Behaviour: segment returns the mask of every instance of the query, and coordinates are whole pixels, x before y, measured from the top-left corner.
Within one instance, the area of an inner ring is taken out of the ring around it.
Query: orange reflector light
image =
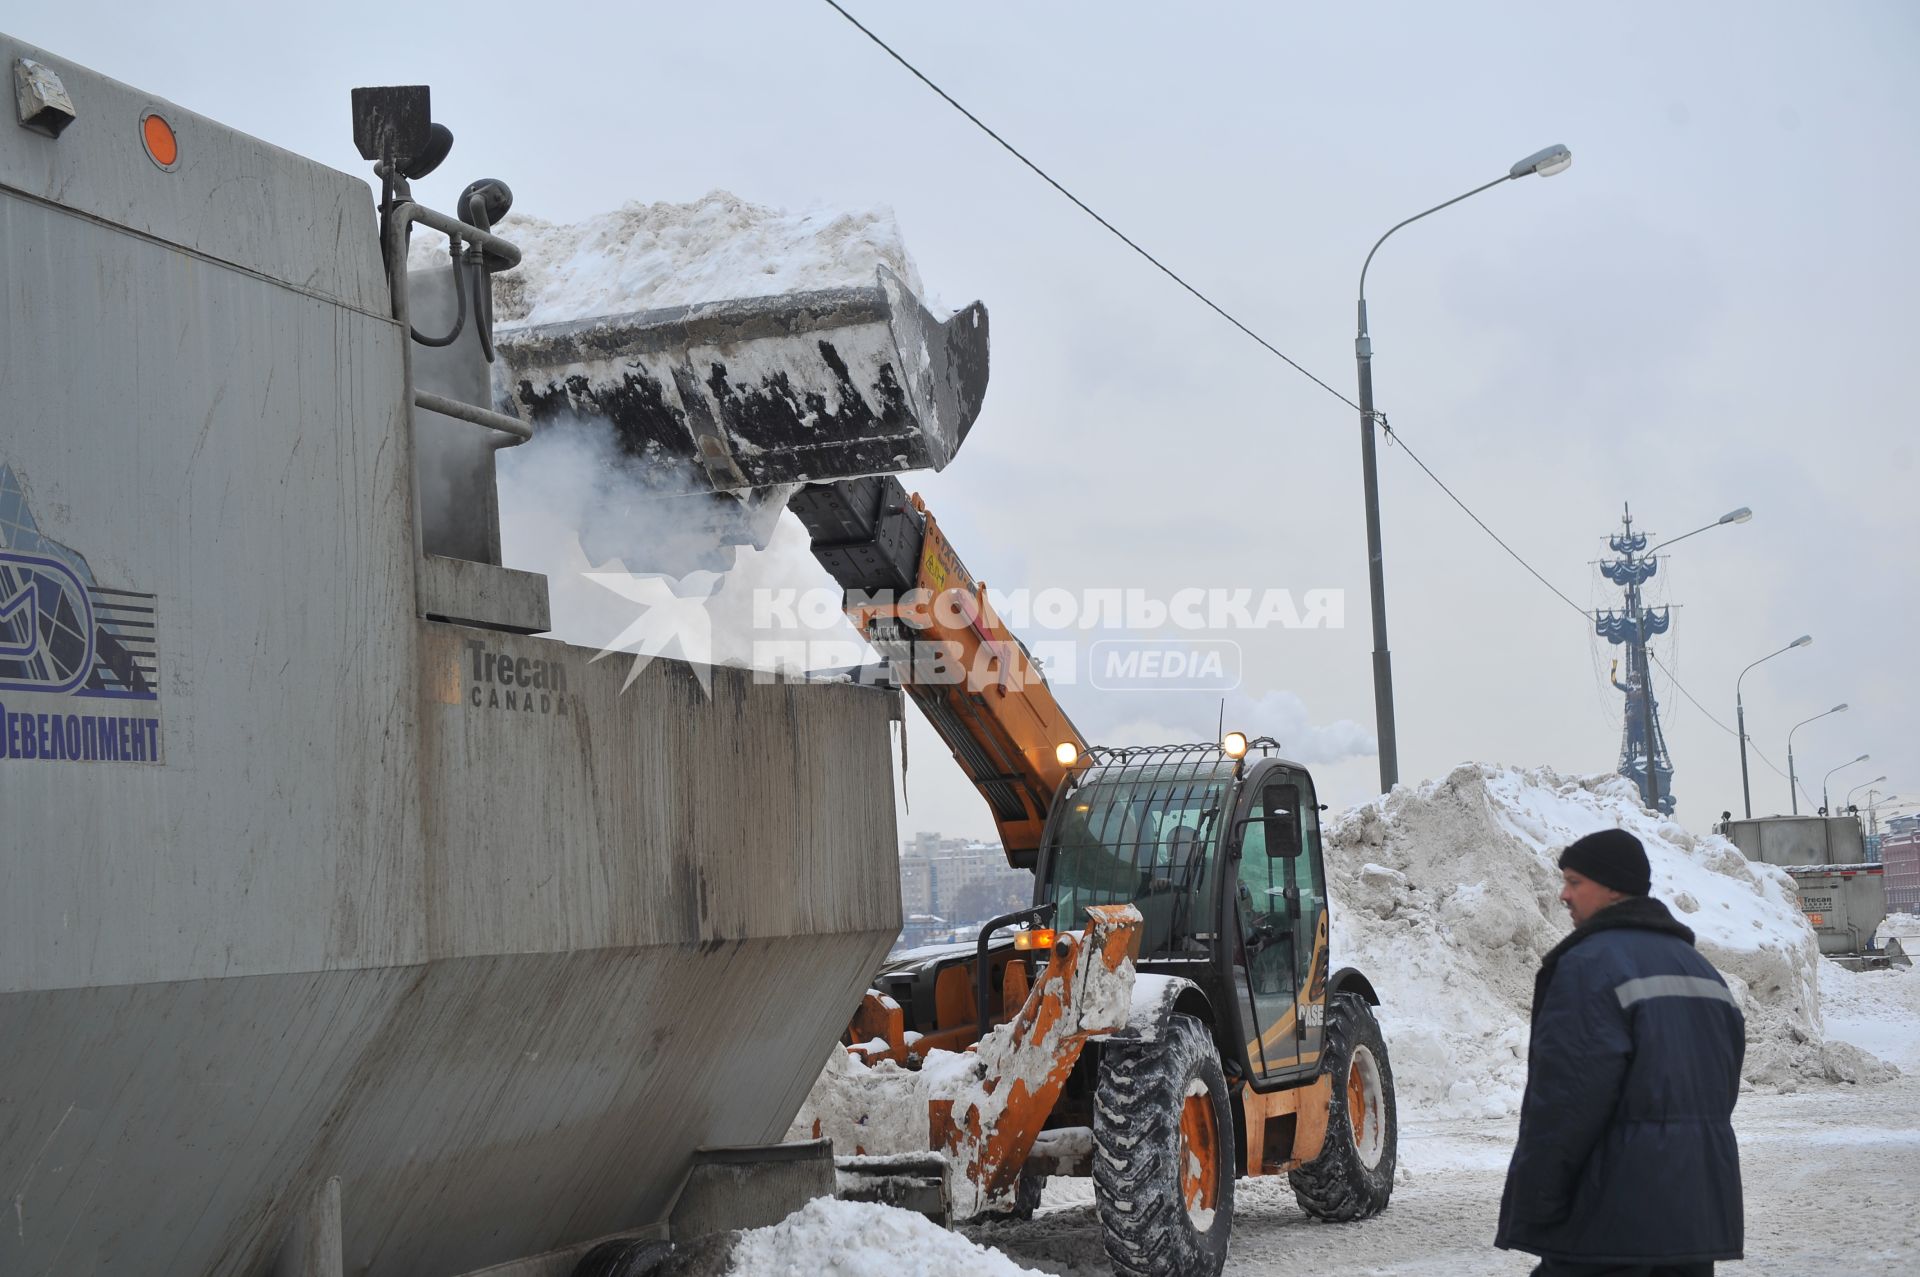
[[[1050,928],[1035,928],[1015,933],[1015,948],[1022,951],[1051,949],[1057,941],[1057,930]]]
[[[142,120],[142,136],[147,152],[155,163],[164,169],[170,169],[178,162],[178,142],[174,132],[166,120],[156,113],[147,113]]]

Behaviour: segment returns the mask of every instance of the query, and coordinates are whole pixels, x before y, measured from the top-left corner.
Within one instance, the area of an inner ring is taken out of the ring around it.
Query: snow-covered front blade
[[[945,1228],[953,1221],[948,1185],[949,1167],[947,1158],[939,1152],[836,1156],[836,1196],[842,1200],[865,1201],[915,1211]]]
[[[977,301],[943,322],[935,318],[894,272],[882,266],[874,284],[677,307],[500,331],[499,407],[540,427],[565,419],[606,420],[623,452],[642,462],[685,471],[694,486],[729,493],[922,469],[943,469],[957,451],[981,408],[989,370],[986,308]]]
[[[1022,1171],[1086,1042],[1127,1028],[1141,927],[1139,910],[1127,904],[1088,907],[1085,930],[1059,933],[1043,972],[1014,1014],[964,1051],[926,1048],[921,1034],[905,1037],[899,1003],[870,990],[849,1029],[852,1045],[833,1055],[804,1103],[787,1138],[832,1139],[837,1157],[869,1160],[842,1163],[841,1189],[859,1186],[849,1172],[898,1181],[880,1189],[904,1194],[929,1165],[945,1166],[945,1205],[955,1219],[971,1219],[993,1209],[1011,1209],[1017,1198]],[[1083,1152],[1072,1139],[1057,1137],[1041,1155],[1044,1173],[1076,1173],[1087,1164]],[[930,1153],[940,1160],[929,1164],[907,1156]]]

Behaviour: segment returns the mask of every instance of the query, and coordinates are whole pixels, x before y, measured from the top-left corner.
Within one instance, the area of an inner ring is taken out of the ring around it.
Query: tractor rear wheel
[[[1231,1225],[1236,1163],[1232,1117],[1222,1067],[1210,1032],[1193,1016],[1174,1014],[1156,1042],[1109,1043],[1102,1049],[1095,1101],[1093,1174],[1105,1248],[1117,1273],[1130,1277],[1216,1277],[1224,1265]]]
[[[1397,1155],[1397,1111],[1387,1050],[1380,1028],[1365,1000],[1355,993],[1337,993],[1330,999],[1325,1023],[1324,1072],[1334,1080],[1324,1148],[1317,1159],[1289,1174],[1298,1205],[1321,1220],[1345,1222],[1369,1218],[1384,1209],[1392,1192]]]

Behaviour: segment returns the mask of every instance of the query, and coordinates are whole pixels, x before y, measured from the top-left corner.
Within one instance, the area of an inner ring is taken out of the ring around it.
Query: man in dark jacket
[[[1534,1277],[1690,1277],[1711,1274],[1714,1261],[1742,1257],[1743,1219],[1737,1148],[1731,1121],[1744,1053],[1744,1020],[1718,971],[1693,949],[1693,934],[1650,896],[1650,869],[1643,847],[1633,835],[1618,829],[1588,835],[1569,846],[1560,858],[1564,901],[1575,923],[1574,932],[1545,956],[1535,984],[1528,1078],[1518,1137],[1501,1205],[1496,1245],[1541,1256]]]

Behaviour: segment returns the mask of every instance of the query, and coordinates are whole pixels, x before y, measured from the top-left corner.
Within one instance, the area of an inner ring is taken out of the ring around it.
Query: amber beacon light
[[[157,166],[170,172],[176,167],[179,159],[179,144],[174,130],[165,118],[156,112],[147,112],[141,118],[142,141],[149,156]]]

